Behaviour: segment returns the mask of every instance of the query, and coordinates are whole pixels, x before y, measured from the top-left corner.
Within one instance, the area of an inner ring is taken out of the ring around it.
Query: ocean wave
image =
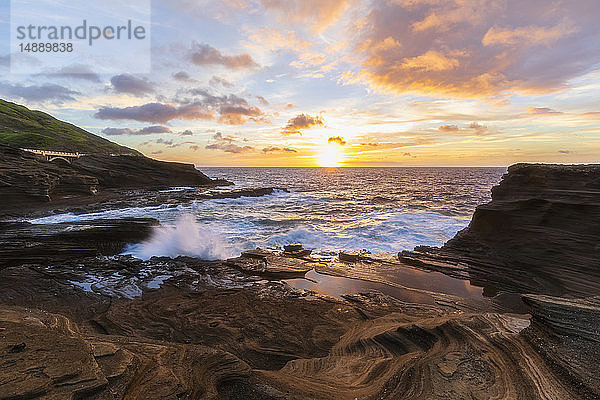
[[[108,210],[98,212],[77,214],[72,212],[52,215],[28,220],[26,221],[33,224],[53,224],[86,221],[100,219],[116,219],[130,217],[155,217],[162,212],[174,213],[179,213],[187,208],[181,205],[173,206],[173,204],[162,204],[162,205],[146,207],[132,207]]]
[[[163,226],[155,227],[149,239],[139,244],[130,246],[123,254],[130,254],[138,258],[145,260],[149,259],[154,256],[164,256],[169,257],[186,256],[197,257],[206,260],[213,260],[224,259],[236,256],[240,253],[230,246],[225,238],[221,233],[206,225],[198,223],[196,219],[193,215],[186,213],[179,217],[174,226]]]
[[[157,228],[149,240],[131,247],[128,251],[137,257],[145,259],[155,256],[172,256],[186,255],[209,259],[225,258],[238,255],[241,251],[261,247],[273,247],[298,242],[316,252],[346,250],[366,250],[377,253],[407,250],[419,245],[440,246],[468,224],[469,218],[440,211],[433,211],[424,206],[419,210],[417,204],[405,207],[377,204],[364,204],[356,200],[342,201],[320,196],[316,193],[276,191],[271,194],[255,197],[197,199],[187,206],[168,204],[160,206],[126,208],[86,214],[66,213],[35,219],[28,222],[43,224],[74,222],[102,218],[147,217],[156,218],[162,226]],[[382,200],[392,199],[384,194],[374,192]]]
[[[352,250],[363,249],[373,252],[396,252],[413,248],[419,245],[439,246],[451,238],[469,222],[464,219],[454,218],[431,212],[418,212],[405,211],[397,213],[376,213],[366,214],[355,220],[345,224],[313,225],[303,225],[283,233],[270,236],[267,241],[268,246],[282,246],[286,244],[297,242],[302,243],[305,247],[317,250]]]

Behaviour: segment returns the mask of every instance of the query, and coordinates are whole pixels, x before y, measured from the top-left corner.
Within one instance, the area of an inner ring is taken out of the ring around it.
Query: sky
[[[153,0],[149,18],[151,68],[146,72],[133,71],[136,57],[126,52],[116,52],[121,68],[109,73],[94,59],[85,56],[53,73],[18,73],[10,67],[10,8],[8,0],[0,0],[0,98],[42,110],[115,142],[135,148],[150,157],[207,166],[505,166],[518,162],[584,163],[600,162],[600,13],[598,0],[243,0]],[[58,0],[37,0],[56,10],[44,17],[58,19],[66,12],[55,4]]]

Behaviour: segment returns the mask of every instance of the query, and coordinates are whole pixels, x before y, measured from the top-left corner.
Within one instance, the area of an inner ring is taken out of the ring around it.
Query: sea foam
[[[165,256],[169,257],[186,256],[196,257],[207,260],[213,260],[224,259],[232,257],[239,253],[228,245],[226,239],[219,233],[208,225],[199,224],[193,215],[189,214],[184,214],[176,220],[175,226],[163,226],[155,227],[149,239],[139,244],[129,247],[125,252],[138,258],[146,260],[154,256]]]

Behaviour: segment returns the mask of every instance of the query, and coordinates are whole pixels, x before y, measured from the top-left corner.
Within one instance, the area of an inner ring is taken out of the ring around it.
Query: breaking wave
[[[164,256],[169,257],[186,256],[197,257],[206,260],[213,260],[224,259],[232,257],[239,253],[229,246],[225,238],[210,226],[198,223],[195,217],[190,214],[184,214],[177,219],[174,226],[163,226],[155,227],[149,239],[139,244],[129,247],[125,252],[138,258],[146,260],[154,256]]]

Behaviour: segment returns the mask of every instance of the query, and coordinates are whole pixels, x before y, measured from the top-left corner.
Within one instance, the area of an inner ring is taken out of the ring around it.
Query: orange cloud
[[[346,10],[358,0],[260,0],[261,4],[268,10],[272,10],[278,13],[281,20],[287,23],[291,22],[309,25],[314,32],[322,32],[338,21]]]
[[[328,143],[336,143],[342,146],[346,145],[347,142],[343,138],[339,136],[334,136],[336,137],[329,137],[328,139]]]
[[[592,45],[600,34],[600,26],[591,15],[600,15],[600,2],[591,0],[565,3],[559,8],[554,3],[541,0],[507,0],[503,2],[488,0],[396,0],[374,3],[367,16],[356,26],[361,29],[355,36],[352,58],[358,65],[350,65],[338,81],[345,84],[367,84],[379,92],[397,94],[411,94],[468,98],[489,98],[517,92],[530,93],[550,92],[566,87],[567,81],[595,69],[600,59],[600,48]],[[535,52],[529,50],[532,45],[537,45]],[[524,27],[522,21],[529,21]]]
[[[264,47],[273,50],[281,48],[301,50],[305,50],[312,46],[311,42],[304,40],[298,38],[295,31],[291,30],[283,30],[264,27],[258,29],[249,31],[248,34],[248,38],[253,41],[259,43]]]
[[[525,43],[532,44],[541,44],[547,46],[568,35],[574,34],[578,30],[573,25],[567,22],[563,22],[560,24],[549,28],[533,25],[514,29],[491,27],[482,39],[483,46],[498,45],[506,45],[510,46],[517,45],[521,45]]]
[[[223,54],[218,50],[207,44],[202,44],[194,42],[189,56],[190,60],[195,64],[200,66],[219,65],[234,69],[241,68],[253,68],[259,66],[248,53],[244,53],[236,55],[227,55]]]
[[[307,114],[300,114],[295,117],[289,120],[286,126],[282,129],[282,134],[286,135],[301,134],[301,129],[309,129],[315,126],[323,126],[324,122],[320,116],[313,117]]]
[[[562,112],[546,107],[527,107],[528,114],[545,115],[562,114]]]
[[[415,57],[405,59],[402,66],[409,69],[417,69],[427,71],[442,71],[454,69],[459,66],[459,61],[456,59],[447,57],[438,51],[430,50],[423,54]]]

